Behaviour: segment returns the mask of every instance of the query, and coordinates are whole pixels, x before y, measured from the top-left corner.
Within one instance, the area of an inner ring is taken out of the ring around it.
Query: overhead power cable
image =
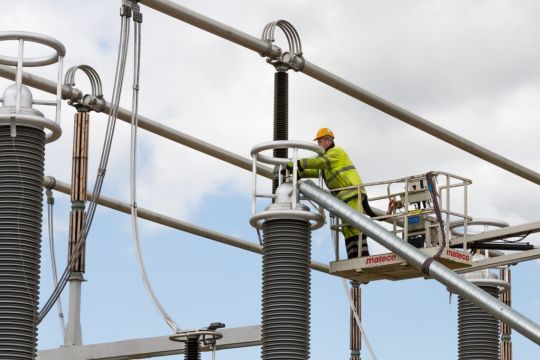
[[[49,244],[51,263],[52,273],[54,286],[56,287],[58,283],[58,278],[56,260],[55,251],[54,228],[54,214],[53,210],[54,202],[54,198],[52,192],[52,190],[48,188],[46,191],[47,201],[48,228]],[[59,297],[56,302],[57,306],[57,312],[59,320],[62,333],[62,338],[65,336],[66,328],[61,298]]]
[[[142,15],[134,13],[134,74],[133,83],[132,106],[131,132],[130,153],[130,175],[131,221],[132,235],[138,264],[140,273],[144,286],[156,309],[160,315],[171,329],[177,334],[182,331],[165,310],[158,299],[152,287],[146,270],[142,253],[138,228],[138,224],[136,188],[137,133],[138,123],[138,107],[139,85],[140,69],[141,29]]]
[[[66,285],[70,275],[70,270],[77,260],[82,250],[87,238],[95,213],[97,205],[97,200],[101,192],[111,149],[114,132],[119,105],[126,62],[128,45],[131,10],[128,6],[123,5],[121,9],[121,22],[120,37],[112,97],[111,102],[111,111],[108,118],[107,127],[99,166],[95,184],[94,183],[93,195],[89,202],[88,210],[84,219],[84,226],[75,245],[72,256],[54,290],[40,312],[37,323],[39,324],[45,317],[61,294]]]

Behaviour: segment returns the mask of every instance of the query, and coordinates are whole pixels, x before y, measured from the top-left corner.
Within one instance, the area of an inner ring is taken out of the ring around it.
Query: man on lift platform
[[[362,180],[356,168],[345,151],[340,147],[336,146],[334,141],[335,137],[333,132],[328,128],[320,128],[317,133],[314,140],[325,150],[325,154],[319,156],[314,158],[298,159],[298,178],[313,178],[319,176],[319,170],[322,170],[322,175],[326,185],[330,190],[348,187],[355,187],[338,191],[333,193],[334,196],[347,204],[354,209],[366,213],[371,217],[377,216],[370,208],[365,190],[361,188],[361,194],[358,193],[358,186],[362,185]],[[358,246],[360,235],[362,239],[362,249],[361,256],[369,256],[369,252],[368,248],[366,235],[361,234],[360,230],[344,224],[342,230],[345,240],[348,259],[358,257]],[[286,165],[290,172],[293,166],[292,162]]]

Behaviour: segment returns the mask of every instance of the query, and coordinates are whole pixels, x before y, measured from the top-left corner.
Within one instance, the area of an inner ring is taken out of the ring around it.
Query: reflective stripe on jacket
[[[301,169],[298,173],[303,177],[318,177],[320,169],[323,171],[323,178],[327,187],[331,190],[339,188],[362,185],[362,180],[353,164],[345,151],[341,147],[334,146],[327,149],[326,154],[313,158],[308,158],[299,160],[299,166]],[[346,202],[358,196],[358,190],[355,188],[340,191],[333,194],[340,200]],[[362,193],[366,194],[363,188]]]

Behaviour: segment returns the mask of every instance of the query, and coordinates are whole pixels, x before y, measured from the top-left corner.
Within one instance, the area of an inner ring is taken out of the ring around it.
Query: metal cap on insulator
[[[0,107],[0,114],[11,114],[16,115],[17,93],[17,84],[10,84],[5,90],[2,97],[3,101],[2,107]],[[25,114],[33,115],[41,117],[45,116],[40,111],[32,107],[33,103],[33,96],[29,88],[24,85],[20,85],[20,113]]]
[[[309,207],[301,203],[297,187],[298,182],[296,176],[287,177],[286,182],[281,182],[281,176],[279,176],[278,186],[272,194],[262,194],[257,191],[257,178],[256,168],[258,162],[274,165],[276,165],[276,173],[281,175],[281,170],[286,171],[285,166],[289,163],[289,159],[265,156],[262,152],[267,150],[284,149],[292,148],[294,154],[291,162],[293,165],[293,173],[296,174],[297,167],[298,153],[299,149],[308,150],[321,154],[324,150],[318,146],[310,143],[287,140],[280,140],[260,144],[254,147],[251,152],[253,160],[252,205],[252,216],[249,223],[257,229],[262,229],[264,221],[279,219],[283,219],[304,220],[310,222],[310,226],[311,230],[317,229],[323,226],[325,222],[324,215],[320,208],[315,211],[311,211]],[[273,198],[275,202],[267,206],[263,212],[257,213],[257,206],[256,201],[261,198]]]
[[[18,31],[0,32],[0,41],[18,41],[18,57],[0,55],[0,64],[12,66],[16,66],[15,83],[9,86],[3,94],[3,105],[0,111],[0,125],[10,125],[10,137],[16,137],[17,126],[22,125],[46,131],[45,142],[51,142],[59,138],[61,134],[60,120],[61,108],[61,95],[62,91],[61,76],[63,69],[63,58],[65,54],[65,47],[58,41],[42,34]],[[57,88],[55,100],[34,100],[31,92],[22,82],[23,67],[40,67],[57,63]],[[54,51],[46,57],[24,57],[25,47],[31,43],[42,44]],[[34,104],[54,106],[56,111],[54,120],[49,120],[40,112],[32,108]]]

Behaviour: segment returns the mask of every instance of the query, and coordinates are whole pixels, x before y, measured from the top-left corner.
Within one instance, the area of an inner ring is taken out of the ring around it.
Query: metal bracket
[[[105,110],[105,101],[103,97],[102,85],[100,77],[95,69],[88,65],[77,65],[69,68],[66,72],[64,84],[69,90],[70,95],[75,84],[75,73],[79,70],[83,71],[86,74],[90,81],[91,87],[91,94],[82,95],[75,99],[70,100],[68,103],[77,108],[78,111],[88,111],[88,109],[98,112]]]
[[[277,56],[267,59],[267,62],[275,66],[278,70],[285,71],[291,68],[296,71],[301,71],[305,64],[302,51],[300,38],[295,28],[288,22],[284,20],[279,20],[267,24],[264,29],[262,35],[262,40],[265,40],[268,44],[267,50],[260,55],[267,58],[272,48],[272,44],[275,40],[274,34],[275,32],[275,28],[278,27],[283,31],[288,42],[289,48],[289,52],[279,53]],[[283,67],[286,69],[280,69],[277,67]]]

